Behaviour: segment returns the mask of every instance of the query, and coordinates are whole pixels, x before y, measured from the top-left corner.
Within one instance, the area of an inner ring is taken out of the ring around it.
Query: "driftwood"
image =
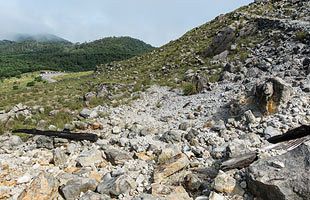
[[[304,125],[303,125],[299,127],[288,131],[285,133],[284,134],[275,136],[268,139],[266,140],[269,142],[273,144],[275,144],[281,142],[287,141],[304,137],[308,135],[310,135],[310,126]]]
[[[64,138],[65,139],[78,141],[87,140],[91,142],[95,142],[98,140],[98,136],[96,134],[86,133],[72,133],[68,131],[42,131],[34,129],[18,129],[11,132],[16,133],[23,133],[35,135],[42,135],[50,137]]]
[[[252,163],[257,160],[258,156],[258,153],[256,152],[250,152],[250,153],[242,155],[242,156],[235,158],[230,159],[222,163],[221,168],[221,169],[225,170],[234,169],[241,169],[247,167]]]
[[[290,151],[296,148],[303,143],[310,140],[310,126],[304,125],[303,125],[299,127],[288,131],[284,134],[275,136],[268,139],[268,143],[269,142],[273,144],[259,150],[262,151],[267,151],[272,149],[279,150],[283,150]],[[255,152],[251,152],[240,156],[235,158],[232,158],[222,163],[221,168],[223,170],[236,169],[241,169],[247,167],[251,164],[258,159],[258,153],[259,151]]]

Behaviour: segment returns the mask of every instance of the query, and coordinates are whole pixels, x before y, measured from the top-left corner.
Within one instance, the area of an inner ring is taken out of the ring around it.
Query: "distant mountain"
[[[97,65],[114,61],[121,61],[150,51],[154,49],[151,45],[147,44],[140,40],[129,37],[109,37],[87,43],[78,44],[74,44],[68,41],[53,35],[41,35],[31,36],[22,35],[16,37],[16,41],[12,41],[6,40],[0,41],[0,77],[5,77],[14,76],[23,73],[41,70],[81,71],[90,70],[94,70]]]
[[[18,34],[14,36],[13,37],[13,41],[20,42],[30,41],[43,42],[58,42],[71,43],[71,42],[55,35],[49,34],[38,34],[34,35],[26,34]]]

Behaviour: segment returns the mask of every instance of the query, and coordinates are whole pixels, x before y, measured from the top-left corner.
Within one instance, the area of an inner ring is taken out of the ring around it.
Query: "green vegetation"
[[[183,86],[183,91],[184,95],[192,95],[197,93],[196,86],[194,84],[190,83],[184,83]]]
[[[128,37],[110,37],[88,43],[78,44],[73,44],[65,41],[51,42],[40,42],[29,40],[19,42],[7,41],[0,41],[0,77],[11,77],[19,75],[23,73],[32,72],[42,70],[71,71],[75,72],[80,71],[94,70],[97,65],[114,61],[118,61],[130,58],[134,56],[142,54],[153,49],[153,47],[139,40]]]

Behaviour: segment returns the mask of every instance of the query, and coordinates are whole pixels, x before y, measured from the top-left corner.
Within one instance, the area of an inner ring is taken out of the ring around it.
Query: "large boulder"
[[[226,28],[221,29],[218,34],[214,37],[210,45],[203,54],[205,55],[203,56],[209,57],[217,55],[225,51],[226,50],[228,50],[235,39],[236,36],[235,31],[233,28],[229,27],[224,27]]]
[[[37,199],[44,200],[57,199],[58,195],[58,189],[59,183],[56,178],[49,174],[41,172],[31,183],[21,194],[18,198],[18,200],[26,200]]]
[[[309,199],[310,195],[310,142],[308,141],[297,148],[279,156],[259,160],[251,165],[248,170],[247,175],[247,184],[251,192],[257,197],[267,200],[296,200]]]
[[[256,98],[258,104],[262,111],[268,113],[273,113],[277,111],[279,106],[283,105],[289,101],[292,95],[292,89],[285,81],[278,77],[273,77],[275,78],[270,78],[265,81],[265,82],[257,84],[254,88],[254,94]]]

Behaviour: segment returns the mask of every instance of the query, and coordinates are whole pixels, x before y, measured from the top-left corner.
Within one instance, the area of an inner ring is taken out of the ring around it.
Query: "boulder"
[[[44,200],[57,199],[58,193],[58,189],[59,183],[56,178],[49,174],[42,172],[34,179],[26,189],[22,192],[18,198],[18,200],[28,200],[37,199]]]
[[[105,153],[107,157],[107,160],[113,164],[114,165],[124,164],[127,161],[133,159],[132,156],[131,156],[125,151],[120,150],[116,149],[111,149],[113,148],[105,150]]]
[[[114,177],[108,176],[106,175],[103,181],[98,185],[97,190],[98,192],[102,194],[119,196],[120,194],[124,194],[128,193],[132,190],[136,189],[137,186],[134,180],[130,176],[126,175],[123,175],[125,174]]]
[[[85,150],[81,152],[79,156],[78,156],[76,160],[79,165],[83,167],[91,166],[95,166],[100,163],[104,161],[102,155],[101,151],[96,149],[91,149],[89,150]]]
[[[182,153],[175,156],[169,160],[164,163],[157,166],[154,172],[154,181],[155,183],[159,183],[161,182],[168,177],[185,168],[190,164],[190,162],[186,155]]]
[[[254,93],[257,102],[262,111],[268,113],[273,113],[277,111],[279,106],[282,105],[286,104],[290,99],[292,94],[292,87],[287,84],[282,79],[278,77],[273,77],[275,78],[270,78],[264,82],[256,85],[254,89]]]
[[[94,110],[91,110],[87,108],[86,108],[82,109],[82,111],[80,112],[80,116],[81,116],[85,118],[94,118],[98,117],[98,113]]]
[[[53,138],[45,136],[38,136],[35,141],[37,146],[37,148],[42,148],[53,149],[54,147]]]
[[[233,42],[235,38],[235,31],[233,28],[229,27],[224,27],[226,28],[221,29],[218,34],[214,37],[210,45],[203,54],[206,57],[214,56],[223,52],[226,50],[230,50],[229,49]]]
[[[95,179],[86,178],[78,177],[73,178],[75,179],[70,180],[63,186],[60,189],[63,196],[66,200],[74,200],[78,198],[83,191],[84,193],[90,190],[91,191],[95,191],[97,186],[97,183]]]
[[[214,180],[214,189],[219,192],[224,193],[231,193],[235,190],[236,184],[236,180],[234,178],[222,171],[219,171],[219,173]]]
[[[250,190],[256,197],[267,200],[296,200],[309,199],[310,195],[310,149],[310,142],[308,141],[293,150],[281,155],[264,159],[259,160],[251,165],[247,172],[247,184]]]

